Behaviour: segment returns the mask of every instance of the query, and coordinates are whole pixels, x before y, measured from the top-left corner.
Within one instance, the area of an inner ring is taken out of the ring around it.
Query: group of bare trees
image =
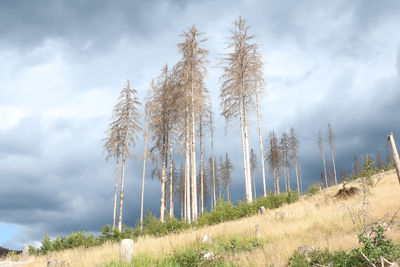
[[[323,167],[324,171],[321,175],[321,180],[322,180],[325,187],[327,187],[331,184],[337,184],[336,166],[335,161],[335,140],[336,138],[334,134],[330,123],[328,123],[328,133],[327,133],[329,148],[330,146],[331,156],[332,161],[333,173],[332,171],[331,166],[326,164],[326,162],[324,150],[324,144],[321,132],[319,130],[318,137],[318,144],[321,155],[321,156],[323,163]]]
[[[281,192],[280,187],[280,178],[283,173],[285,192],[288,192],[292,190],[291,185],[291,167],[293,167],[295,174],[296,178],[297,192],[300,193],[302,192],[302,186],[301,175],[299,175],[298,162],[298,158],[299,144],[294,128],[291,128],[289,134],[283,133],[279,140],[274,131],[270,132],[266,150],[266,160],[268,163],[270,172],[273,177],[273,193],[278,194]]]
[[[143,133],[144,141],[140,222],[143,224],[143,204],[147,157],[151,157],[153,164],[152,176],[159,178],[161,185],[160,219],[163,223],[167,215],[174,216],[174,199],[177,195],[180,202],[181,216],[188,222],[196,222],[199,215],[206,210],[207,201],[209,198],[211,208],[215,207],[218,198],[226,197],[230,201],[230,188],[233,166],[227,152],[216,161],[214,149],[214,124],[209,93],[204,83],[208,52],[204,47],[206,40],[193,24],[189,30],[181,34],[182,40],[177,46],[180,59],[171,69],[167,64],[163,67],[160,75],[152,81],[145,103],[144,116],[137,111],[141,104],[136,96],[137,92],[131,88],[129,81],[122,91],[114,110],[104,143],[107,159],[115,159],[116,165],[113,228],[115,228],[117,208],[118,187],[120,184],[119,218],[118,227],[121,231],[123,205],[126,161],[141,129],[138,122],[144,117],[145,125]],[[239,118],[240,123],[246,193],[246,201],[252,201],[256,193],[254,172],[257,168],[255,151],[249,147],[249,115],[254,110],[257,116],[262,177],[264,196],[266,196],[266,190],[259,96],[264,91],[263,67],[257,45],[254,41],[255,36],[249,33],[250,26],[240,17],[235,21],[227,47],[227,53],[220,57],[223,74],[221,78],[220,106],[227,125],[235,118]],[[207,133],[211,144],[208,163],[205,165],[204,146]],[[181,167],[177,172],[176,162],[181,162]],[[122,160],[122,170],[119,174],[120,162]],[[253,178],[253,193],[251,176]],[[200,161],[196,156],[200,155]]]

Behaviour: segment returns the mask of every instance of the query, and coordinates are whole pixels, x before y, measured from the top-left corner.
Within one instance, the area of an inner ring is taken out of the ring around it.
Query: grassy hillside
[[[359,194],[350,199],[340,200],[333,197],[341,186],[335,186],[324,190],[310,197],[303,197],[298,202],[273,210],[268,210],[266,215],[259,215],[176,234],[171,234],[160,238],[148,237],[139,238],[135,243],[136,262],[147,265],[164,264],[171,255],[179,255],[180,251],[189,251],[194,248],[205,248],[200,239],[206,234],[212,237],[212,244],[208,244],[206,248],[215,252],[217,259],[225,265],[234,266],[285,266],[289,258],[298,247],[304,245],[315,246],[322,249],[326,248],[331,251],[352,249],[358,246],[358,240],[355,234],[355,227],[359,227],[362,221],[361,210],[363,199],[363,193]],[[394,170],[373,176],[375,186],[371,187],[367,197],[368,202],[367,209],[371,216],[370,220],[385,219],[384,216],[393,215],[400,207],[400,186]],[[65,260],[72,266],[115,266],[110,262],[116,262],[119,255],[118,246],[114,244],[106,244],[101,247],[86,249],[74,249],[57,253],[53,253],[35,258],[35,263],[26,266],[46,266],[48,259],[60,259]],[[397,223],[399,221],[396,217],[395,223],[386,234],[395,242],[400,242],[400,228]],[[346,187],[355,186],[361,188],[360,180],[350,182]],[[260,226],[261,238],[256,238],[255,233],[255,224]]]

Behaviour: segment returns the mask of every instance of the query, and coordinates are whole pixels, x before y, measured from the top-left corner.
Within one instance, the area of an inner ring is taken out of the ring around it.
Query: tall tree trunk
[[[117,156],[116,169],[115,187],[114,197],[114,201],[113,218],[113,225],[112,229],[114,230],[115,229],[116,217],[117,200],[118,182],[119,160],[119,156]]]
[[[399,182],[400,184],[400,161],[398,153],[395,142],[392,131],[389,136],[389,139],[391,142],[393,154],[393,157],[396,169]]]
[[[288,187],[287,178],[286,167],[284,163],[283,165],[284,180],[285,188],[285,192],[287,193],[288,191]]]
[[[213,132],[211,133],[212,143],[212,157],[211,162],[212,160],[212,167],[211,165],[212,171],[212,194],[210,194],[212,197],[212,209],[215,208],[216,204],[216,181],[215,164],[214,147],[213,136]]]
[[[165,222],[165,198],[166,194],[165,194],[166,174],[166,162],[165,158],[167,153],[166,152],[166,141],[164,136],[163,138],[163,142],[162,147],[163,145],[162,152],[162,165],[161,184],[161,196],[160,215],[160,220],[161,222]]]
[[[200,126],[200,173],[201,193],[200,191],[201,197],[200,201],[201,203],[201,214],[205,213],[204,212],[204,167],[203,148],[203,138],[202,121],[202,117],[200,117],[200,122],[199,120]]]
[[[122,231],[122,217],[123,207],[124,193],[124,189],[125,171],[125,166],[127,150],[125,142],[124,144],[123,152],[122,165],[122,176],[121,181],[120,198],[119,217],[118,227],[119,231]]]
[[[185,171],[186,191],[186,219],[188,223],[191,223],[191,205],[190,188],[191,190],[190,181],[190,159],[189,134],[189,117],[188,110],[187,108],[186,128],[185,149]]]
[[[261,123],[261,118],[259,102],[258,93],[256,93],[256,103],[257,113],[258,127],[259,141],[260,149],[261,163],[262,175],[263,183],[263,187],[264,197],[265,197],[267,193],[266,188],[265,167],[264,169],[264,155],[262,138]]]
[[[173,145],[172,134],[171,132],[170,139],[170,163],[169,161],[170,168],[169,173],[170,171],[170,188],[169,205],[169,216],[174,217],[174,210],[173,191],[173,153]]]
[[[145,141],[143,165],[142,177],[142,181],[141,200],[141,207],[140,224],[140,228],[142,231],[143,227],[143,211],[144,193],[144,185],[146,169],[147,148],[148,138],[148,124],[146,121],[145,137]]]
[[[333,164],[334,174],[335,184],[337,184],[337,179],[336,170],[335,161],[334,152],[332,148],[331,147],[332,160]]]
[[[302,180],[302,176],[301,167],[299,164],[299,169],[300,183],[301,194],[304,194],[303,185]]]
[[[245,146],[244,127],[244,123],[243,114],[242,103],[240,100],[240,108],[239,106],[240,112],[239,110],[240,120],[241,133],[242,149],[243,163],[245,178],[245,187],[246,197],[246,201],[249,201],[250,196],[249,193],[249,189],[247,168],[246,151]]]
[[[276,175],[274,174],[277,172],[273,171],[272,172],[273,185],[274,191],[275,196],[277,193],[276,179]]]
[[[248,189],[249,199],[246,201],[252,202],[253,200],[251,186],[251,179],[250,168],[250,164],[249,157],[250,159],[249,152],[248,130],[247,113],[247,108],[244,101],[246,100],[243,97],[243,110],[244,128],[245,148],[246,157],[247,177]]]
[[[195,223],[197,223],[197,210],[198,212],[197,205],[197,184],[196,179],[197,181],[196,166],[196,152],[195,141],[196,137],[195,132],[195,125],[194,94],[194,85],[192,80],[192,85],[191,106],[191,118],[192,116],[191,125],[191,165],[192,187],[192,214],[193,218],[192,218]],[[192,76],[193,78],[193,73]]]

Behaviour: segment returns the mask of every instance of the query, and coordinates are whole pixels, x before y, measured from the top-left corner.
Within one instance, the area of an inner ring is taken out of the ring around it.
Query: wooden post
[[[399,182],[400,184],[400,161],[399,157],[392,132],[390,132],[388,139],[388,141],[391,141],[392,149],[393,153],[393,157],[396,169]]]

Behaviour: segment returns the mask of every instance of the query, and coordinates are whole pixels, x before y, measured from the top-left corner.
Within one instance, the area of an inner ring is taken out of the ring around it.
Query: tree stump
[[[261,215],[265,215],[267,212],[265,207],[263,206],[262,205],[259,209],[259,214]]]
[[[134,254],[133,241],[132,239],[122,239],[120,243],[120,261],[126,263],[131,263],[133,259]]]
[[[29,246],[24,246],[23,248],[22,255],[22,259],[20,260],[24,261],[28,259],[29,255]]]

